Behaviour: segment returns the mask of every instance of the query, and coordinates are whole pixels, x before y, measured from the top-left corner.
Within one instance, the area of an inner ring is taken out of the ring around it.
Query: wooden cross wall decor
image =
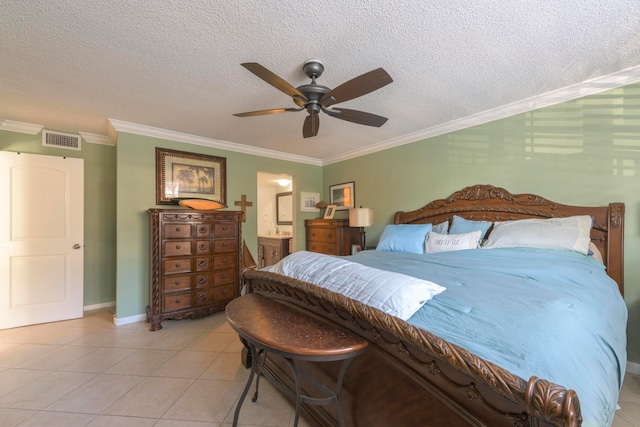
[[[246,196],[247,195],[243,194],[240,201],[235,201],[235,206],[240,206],[243,213],[242,216],[242,222],[246,222],[246,208],[247,206],[251,207],[253,205],[252,202],[246,200]]]

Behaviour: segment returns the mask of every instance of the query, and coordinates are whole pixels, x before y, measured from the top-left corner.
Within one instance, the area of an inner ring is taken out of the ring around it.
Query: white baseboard
[[[111,301],[113,302],[109,302],[84,306],[83,309],[84,312],[89,311],[107,308],[115,307],[116,305],[115,301]]]
[[[147,317],[146,314],[140,314],[138,315],[121,318],[117,318],[115,314],[114,313],[113,320],[114,325],[119,326],[138,322],[143,321],[145,321]]]
[[[640,364],[628,361],[627,360],[626,371],[627,372],[633,374],[640,375]]]

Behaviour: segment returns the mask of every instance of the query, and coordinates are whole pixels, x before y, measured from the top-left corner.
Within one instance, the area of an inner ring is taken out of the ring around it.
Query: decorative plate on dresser
[[[147,309],[147,321],[151,323],[150,331],[162,329],[161,322],[168,319],[199,318],[224,309],[229,301],[239,296],[241,255],[242,242],[241,237],[241,226],[242,212],[230,211],[207,211],[176,209],[150,209],[150,303]]]

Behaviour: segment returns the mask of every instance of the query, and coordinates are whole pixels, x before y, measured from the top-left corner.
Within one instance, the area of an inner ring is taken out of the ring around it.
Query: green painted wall
[[[227,201],[230,206],[244,194],[255,206],[248,208],[247,222],[243,224],[243,235],[251,249],[256,247],[256,228],[257,172],[286,173],[294,176],[296,196],[301,191],[323,193],[323,200],[328,201],[328,185],[355,181],[356,204],[374,208],[376,225],[367,229],[367,244],[375,244],[385,224],[391,223],[394,211],[418,209],[426,201],[447,196],[464,186],[485,183],[501,186],[514,193],[537,193],[560,203],[582,205],[604,205],[613,200],[626,203],[625,244],[625,299],[629,308],[629,360],[640,364],[640,330],[636,326],[640,321],[640,235],[640,85],[636,84],[497,121],[323,167],[306,165],[120,132],[117,147],[84,143],[80,152],[42,147],[41,137],[0,130],[0,150],[84,158],[85,165],[85,306],[117,300],[117,317],[122,318],[143,314],[148,301],[148,224],[146,210],[155,206],[155,146],[227,157]],[[304,249],[304,219],[316,217],[316,213],[302,213],[297,205],[296,246]],[[346,212],[339,211],[335,217],[346,217]]]
[[[490,184],[503,187],[513,193],[534,193],[564,204],[600,206],[616,201],[626,204],[625,238],[625,298],[629,311],[628,336],[628,359],[640,364],[640,251],[640,83],[530,112],[327,166],[323,168],[324,195],[326,200],[329,185],[355,180],[356,205],[374,208],[375,226],[367,228],[367,244],[376,244],[385,225],[391,222],[395,211],[419,209],[427,201],[448,196],[455,191],[469,185]]]
[[[4,131],[0,131],[0,150],[7,151],[68,157],[84,159],[84,268],[84,306],[112,302],[116,300],[116,278],[115,269],[116,263],[115,240],[116,225],[115,218],[115,189],[116,151],[115,147],[83,142],[80,151],[43,147],[41,134],[33,135]]]
[[[300,191],[321,193],[322,185],[322,167],[267,158],[179,142],[124,133],[119,133],[117,146],[117,318],[124,318],[144,313],[148,304],[149,278],[149,234],[147,210],[151,208],[174,208],[169,205],[155,205],[155,148],[157,147],[225,157],[227,170],[227,204],[230,210],[239,210],[233,203],[240,200],[242,194],[247,195],[247,200],[253,202],[253,206],[247,208],[247,220],[243,224],[243,237],[256,258],[257,238],[257,216],[256,212],[257,190],[257,172],[284,173],[292,175],[294,179],[294,193],[298,196]],[[299,212],[299,202],[294,202],[297,217],[295,235],[297,248],[304,248],[304,219],[313,218],[318,214]]]

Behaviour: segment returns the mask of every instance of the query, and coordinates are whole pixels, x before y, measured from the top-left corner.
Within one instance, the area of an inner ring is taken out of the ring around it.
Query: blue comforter
[[[372,267],[402,273],[437,283],[448,289],[435,296],[411,317],[408,322],[469,350],[473,353],[502,367],[526,380],[533,375],[575,390],[580,398],[584,426],[611,426],[626,365],[626,333],[627,309],[614,281],[607,276],[602,263],[574,252],[524,249],[480,249],[422,255],[374,251],[364,251],[346,259]]]

